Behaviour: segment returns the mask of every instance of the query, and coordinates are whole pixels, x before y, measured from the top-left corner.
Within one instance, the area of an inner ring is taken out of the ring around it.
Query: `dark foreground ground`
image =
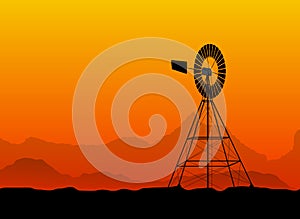
[[[146,188],[134,191],[123,189],[116,191],[99,190],[97,191],[80,191],[73,188],[63,188],[52,190],[37,190],[30,188],[4,188],[0,189],[0,213],[8,212],[10,216],[5,218],[13,218],[14,214],[21,214],[25,217],[30,216],[37,216],[40,218],[61,218],[63,214],[69,218],[72,216],[84,216],[84,218],[113,218],[118,217],[129,218],[134,216],[140,218],[149,218],[167,216],[167,218],[180,216],[198,218],[208,217],[216,218],[223,215],[226,218],[240,218],[259,217],[265,214],[269,219],[272,214],[277,217],[282,215],[286,218],[299,218],[300,206],[300,190],[291,190],[241,187],[229,188],[222,191],[218,191],[211,189],[201,189],[187,190],[177,187],[171,188]]]

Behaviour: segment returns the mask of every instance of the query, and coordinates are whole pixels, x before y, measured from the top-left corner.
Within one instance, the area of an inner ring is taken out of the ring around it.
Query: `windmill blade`
[[[186,61],[176,60],[171,60],[171,63],[172,69],[182,73],[185,73],[186,75],[187,71],[187,63]]]

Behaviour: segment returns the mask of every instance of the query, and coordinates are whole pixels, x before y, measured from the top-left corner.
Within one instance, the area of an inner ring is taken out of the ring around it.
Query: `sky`
[[[98,55],[106,49],[123,41],[140,37],[160,37],[172,39],[184,43],[197,51],[206,43],[216,43],[223,53],[227,67],[227,75],[223,91],[226,99],[227,115],[227,127],[243,143],[254,150],[265,155],[270,159],[278,158],[292,149],[294,135],[300,127],[299,80],[300,21],[300,3],[296,1],[207,1],[154,1],[149,2],[131,1],[9,1],[0,3],[0,24],[1,28],[0,41],[0,98],[1,102],[0,127],[0,138],[13,143],[23,142],[27,137],[35,137],[54,142],[76,144],[72,123],[72,102],[77,83],[87,65]],[[133,112],[140,112],[137,108]]]

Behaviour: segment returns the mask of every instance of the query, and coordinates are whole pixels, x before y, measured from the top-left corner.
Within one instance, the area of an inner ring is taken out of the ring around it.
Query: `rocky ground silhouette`
[[[244,218],[247,214],[247,218],[257,216],[279,214],[283,214],[287,217],[297,214],[300,195],[300,190],[274,189],[254,187],[230,187],[222,191],[218,191],[208,188],[204,188],[188,190],[178,187],[143,188],[138,190],[121,189],[116,191],[102,190],[88,191],[80,190],[70,187],[65,188],[59,188],[52,190],[40,190],[29,188],[4,188],[0,189],[0,195],[2,202],[1,207],[4,211],[12,207],[16,210],[8,212],[12,216],[16,213],[21,213],[15,209],[26,209],[22,212],[23,216],[32,216],[36,214],[40,214],[40,218],[53,216],[61,216],[84,215],[86,218],[90,216],[99,218],[137,216],[140,218],[144,218],[168,216],[176,216],[185,215],[185,217],[192,216],[203,217],[220,215],[227,216],[232,215],[236,218]]]

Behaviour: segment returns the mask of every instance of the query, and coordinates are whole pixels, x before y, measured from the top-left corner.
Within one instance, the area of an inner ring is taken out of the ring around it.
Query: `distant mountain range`
[[[153,182],[137,184],[122,182],[111,178],[99,172],[87,174],[83,174],[77,177],[73,177],[65,174],[60,173],[41,159],[23,158],[17,160],[12,164],[0,170],[0,187],[29,187],[39,189],[52,189],[68,187],[73,187],[80,190],[100,190],[102,189],[107,190],[132,189],[134,190],[147,187],[167,187],[168,183],[168,178],[166,178]],[[278,188],[289,188],[289,186],[277,177],[271,174],[264,174],[250,170],[249,174],[254,183],[257,187]]]
[[[163,181],[142,184],[129,184],[112,179],[103,174],[98,172],[87,160],[82,153],[78,145],[74,145],[48,142],[35,138],[29,138],[20,144],[12,144],[4,140],[0,140],[0,186],[30,186],[38,188],[47,188],[62,187],[70,185],[82,189],[92,189],[105,188],[116,189],[123,187],[138,188],[144,186],[161,186]],[[300,188],[300,131],[295,134],[295,142],[292,150],[280,158],[275,160],[268,160],[265,155],[258,153],[246,146],[233,135],[231,135],[241,158],[247,170],[253,179],[254,185],[258,186],[274,188]],[[173,134],[176,135],[176,129],[171,135],[166,136],[164,140],[172,138]],[[117,145],[122,141],[118,139],[110,144]],[[167,185],[166,178],[163,184]]]
[[[266,157],[266,156],[258,153],[241,143],[234,135],[233,140],[247,169],[250,170],[257,171],[263,173],[270,173],[275,175],[279,177],[284,181],[290,186],[295,189],[300,188],[300,129],[294,134],[294,143],[293,147],[289,152],[277,159],[269,160]]]
[[[31,137],[19,144],[12,144],[4,140],[0,140],[0,168],[2,168],[13,163],[17,160],[21,158],[25,158],[40,159],[44,161],[54,168],[59,172],[63,174],[67,174],[73,176],[78,176],[84,173],[93,173],[98,171],[87,161],[77,144],[75,145],[49,142],[39,139]]]

